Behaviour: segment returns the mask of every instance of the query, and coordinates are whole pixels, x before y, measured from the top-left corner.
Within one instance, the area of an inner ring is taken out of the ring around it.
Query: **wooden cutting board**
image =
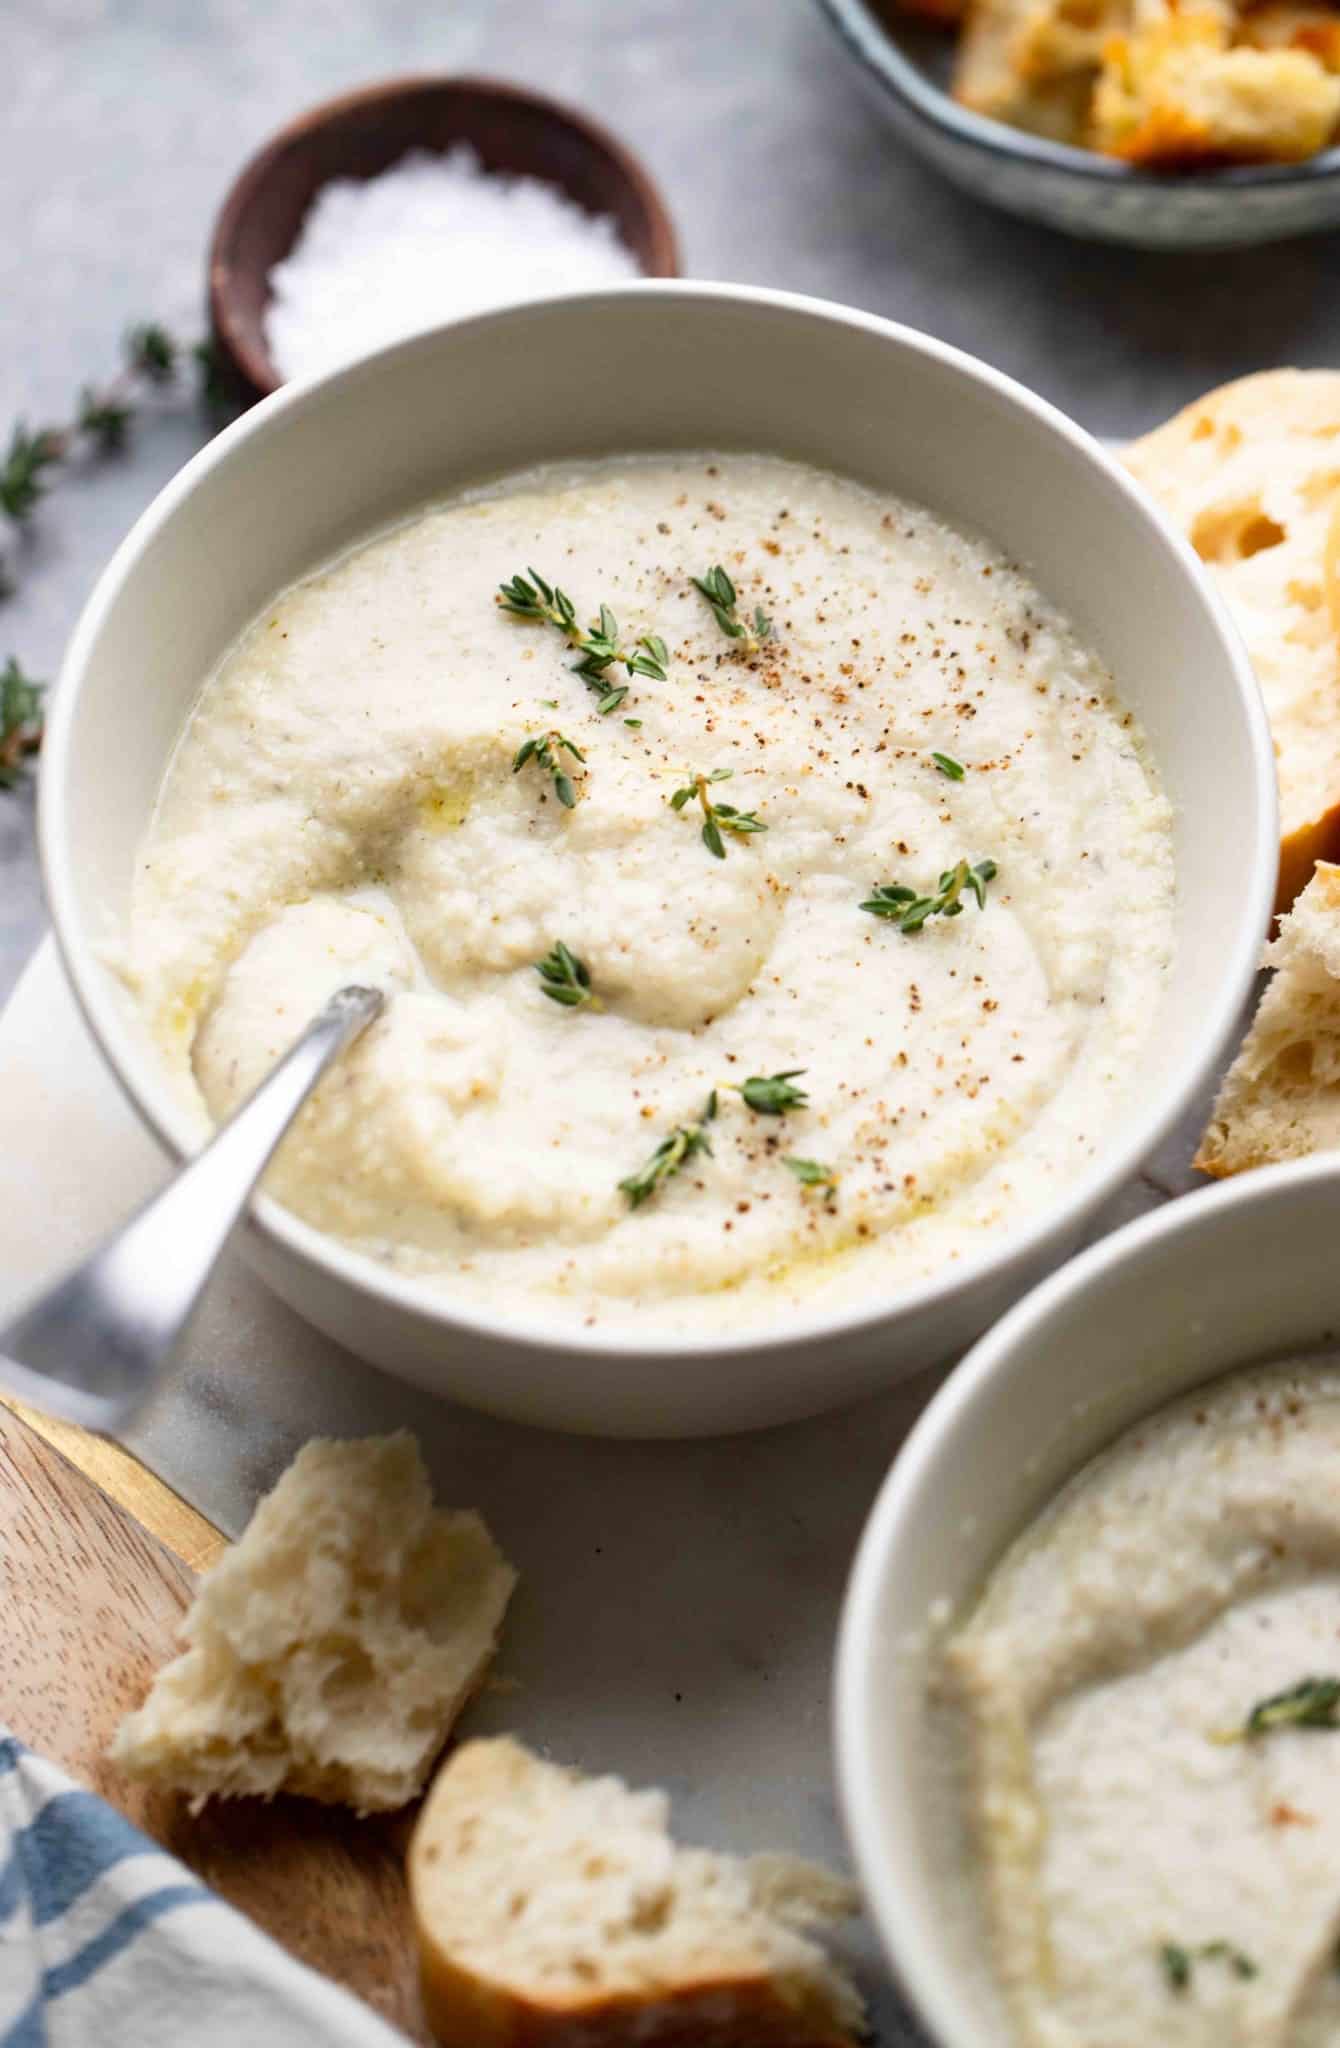
[[[120,1717],[142,1699],[153,1673],[176,1652],[175,1632],[198,1575],[224,1547],[220,1533],[125,1452],[86,1433],[0,1404],[0,1573],[4,1650],[0,1663],[0,1718],[18,1737],[106,1799],[296,1957],[358,1995],[416,2042],[430,2042],[420,2005],[404,1875],[407,1820],[367,1819],[299,1800],[217,1802],[193,1819],[182,1799],[131,1784],[106,1759],[107,1746]]]

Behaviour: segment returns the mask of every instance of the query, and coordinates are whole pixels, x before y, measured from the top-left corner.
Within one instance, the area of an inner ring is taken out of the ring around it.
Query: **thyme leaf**
[[[575,603],[561,587],[550,583],[531,566],[526,576],[518,573],[498,587],[503,610],[530,623],[546,623],[558,630],[582,658],[572,668],[598,697],[597,712],[604,715],[618,708],[628,696],[627,684],[609,684],[607,671],[621,664],[630,676],[641,675],[661,682],[667,680],[669,651],[663,639],[654,634],[640,635],[630,647],[623,644],[617,619],[608,606],[601,604],[597,618],[586,630],[579,625]]]
[[[1259,1967],[1243,1950],[1222,1939],[1217,1939],[1201,1945],[1197,1952],[1200,1957],[1209,1960],[1224,1960],[1238,1978],[1246,1980],[1259,1976]]]
[[[783,1070],[771,1076],[750,1076],[736,1090],[750,1109],[762,1114],[781,1115],[791,1110],[808,1106],[808,1097],[805,1091],[793,1085],[794,1079],[806,1069]]]
[[[964,779],[966,771],[963,765],[953,758],[939,751],[932,751],[931,760],[942,774],[949,779],[958,782]]]
[[[971,867],[966,859],[941,874],[935,895],[921,895],[915,890],[903,884],[875,884],[870,897],[859,906],[862,910],[894,923],[904,933],[919,932],[931,916],[957,917],[965,907],[962,898],[965,890],[974,896],[980,908],[985,909],[987,884],[998,874],[997,862],[988,858]]]
[[[837,1188],[837,1175],[834,1169],[819,1161],[797,1156],[784,1156],[783,1163],[802,1186],[827,1189],[831,1199]]]
[[[677,813],[696,797],[703,812],[702,840],[715,858],[724,859],[726,852],[722,831],[743,836],[767,831],[768,827],[754,811],[742,812],[731,804],[714,802],[708,792],[710,786],[731,778],[734,770],[718,768],[705,775],[686,770],[689,780],[667,799]]]
[[[0,467],[0,509],[16,524],[25,523],[48,486],[43,472],[60,461],[66,451],[66,435],[58,428],[43,428],[31,433],[21,419],[13,426],[8,450]]]
[[[563,749],[580,764],[585,765],[585,757],[576,744],[556,730],[550,730],[541,735],[532,735],[524,741],[514,757],[512,773],[516,773],[531,760],[551,775],[557,800],[566,808],[573,809],[577,801],[575,788],[569,775],[556,757],[556,750]]]
[[[39,750],[42,731],[41,702],[45,686],[26,675],[15,657],[10,656],[0,671],[0,789],[12,789],[20,779],[25,758]]]
[[[1194,1961],[1199,1960],[1218,1960],[1226,1963],[1236,1977],[1245,1981],[1259,1976],[1259,1967],[1252,1958],[1234,1944],[1222,1939],[1215,1939],[1192,1949],[1171,1942],[1162,1944],[1158,1952],[1160,1962],[1170,1989],[1180,1995],[1190,1988]]]
[[[132,326],[126,335],[125,353],[128,370],[152,383],[161,385],[170,382],[175,374],[181,352],[180,344],[161,323],[147,322]]]
[[[619,1182],[618,1186],[634,1209],[651,1197],[691,1159],[698,1154],[713,1155],[706,1127],[717,1115],[717,1093],[714,1089],[709,1095],[703,1111],[696,1121],[677,1126],[659,1143],[646,1163],[639,1169]]]
[[[1242,1733],[1249,1738],[1261,1736],[1278,1727],[1295,1727],[1315,1729],[1334,1729],[1340,1726],[1340,1679],[1309,1676],[1288,1690],[1259,1701],[1248,1714]]]
[[[718,627],[726,636],[742,644],[742,650],[748,655],[753,655],[772,632],[772,623],[760,606],[755,609],[751,626],[739,618],[737,591],[725,568],[718,564],[710,568],[703,577],[691,577],[693,585],[709,603]]]
[[[536,963],[536,970],[541,979],[542,993],[560,1006],[575,1009],[589,1004],[598,1010],[601,1006],[592,991],[590,973],[584,962],[574,955],[562,941],[558,941],[544,959]]]

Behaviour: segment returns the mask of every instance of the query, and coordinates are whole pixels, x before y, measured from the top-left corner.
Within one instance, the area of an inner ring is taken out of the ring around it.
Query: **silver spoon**
[[[347,986],[334,995],[254,1093],[192,1161],[98,1250],[0,1329],[0,1385],[29,1404],[107,1433],[123,1425],[150,1397],[164,1373],[221,1253],[257,1181],[290,1124],[326,1070],[381,1012],[385,997],[373,988]]]

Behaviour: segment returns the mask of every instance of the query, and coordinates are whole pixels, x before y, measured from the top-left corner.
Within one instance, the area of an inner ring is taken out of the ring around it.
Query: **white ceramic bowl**
[[[1174,1203],[1102,1241],[1038,1288],[976,1346],[917,1421],[880,1494],[860,1545],[843,1615],[836,1680],[838,1769],[847,1824],[873,1917],[904,1987],[940,2048],[1001,2048],[1010,2037],[990,1982],[970,1848],[961,1812],[945,1772],[928,1686],[938,1631],[926,1627],[933,1609],[961,1619],[1004,1550],[1075,1472],[1119,1433],[1176,1396],[1227,1371],[1340,1343],[1339,1161],[1323,1159],[1257,1173]]]
[[[369,530],[454,486],[542,460],[631,449],[718,446],[771,449],[889,486],[991,536],[1025,563],[1105,658],[1148,734],[1177,810],[1178,958],[1128,1117],[1063,1201],[973,1263],[890,1302],[856,1299],[841,1311],[791,1317],[774,1331],[702,1340],[615,1336],[558,1332],[524,1308],[474,1311],[354,1254],[262,1198],[243,1242],[260,1275],[316,1326],[394,1372],[484,1408],[547,1425],[619,1434],[695,1434],[771,1423],[841,1403],[959,1350],[1073,1246],[1081,1223],[1159,1141],[1221,1054],[1250,984],[1274,886],[1276,828],[1271,745],[1247,661],[1198,568],[1097,444],[1040,400],[968,357],[877,319],[811,301],[731,287],[660,283],[515,309],[438,329],[313,383],[285,388],[226,431],[175,479],[135,527],[99,583],[72,641],[46,743],[40,832],[50,903],[65,963],[98,1043],[143,1119],[175,1156],[191,1139],[142,1026],[98,948],[120,925],[134,858],[170,753],[203,678],[269,597]]]

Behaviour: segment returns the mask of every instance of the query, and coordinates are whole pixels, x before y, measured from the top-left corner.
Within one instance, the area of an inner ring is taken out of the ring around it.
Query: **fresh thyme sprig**
[[[15,657],[10,656],[0,673],[0,788],[12,789],[22,775],[25,758],[39,750],[42,731],[41,702],[45,686],[26,675]]]
[[[540,735],[534,735],[526,739],[515,755],[513,765],[514,775],[531,759],[551,774],[557,799],[565,808],[574,809],[577,801],[574,783],[554,754],[556,749],[563,749],[580,764],[585,766],[585,756],[575,743],[555,729]]]
[[[67,432],[56,429],[43,429],[32,433],[21,419],[13,426],[8,450],[0,469],[0,509],[17,525],[27,520],[47,488],[44,472],[59,462],[66,451]]]
[[[931,760],[942,775],[955,782],[962,781],[966,773],[964,766],[951,756],[939,751],[932,751]]]
[[[211,402],[222,395],[221,373],[210,343],[183,344],[159,323],[140,323],[130,329],[124,340],[122,369],[103,386],[84,385],[73,418],[63,425],[47,425],[31,431],[22,419],[12,427],[7,450],[0,460],[0,510],[16,527],[25,525],[54,479],[52,473],[83,445],[105,455],[123,448],[141,388],[172,383],[184,359],[194,360],[200,373],[202,395]],[[0,576],[0,596],[11,587],[7,576]]]
[[[718,768],[705,775],[685,771],[691,779],[669,797],[670,807],[678,813],[696,797],[703,811],[702,840],[715,857],[724,860],[726,851],[722,831],[743,836],[766,831],[769,827],[752,811],[743,813],[730,804],[715,803],[708,794],[709,786],[731,778],[734,770]]]
[[[988,858],[971,867],[965,859],[940,875],[937,893],[932,896],[920,895],[912,888],[898,884],[875,884],[871,897],[859,905],[862,910],[894,923],[904,933],[918,933],[931,916],[957,917],[964,908],[962,897],[965,890],[974,896],[980,908],[985,909],[987,884],[998,874],[997,862]]]
[[[617,620],[608,606],[601,604],[597,620],[585,631],[578,623],[575,604],[561,587],[549,583],[531,566],[527,577],[518,573],[499,587],[503,610],[526,621],[548,623],[562,633],[583,658],[572,668],[599,697],[596,710],[604,715],[618,708],[628,696],[628,685],[609,685],[606,674],[612,666],[623,665],[629,675],[641,675],[660,681],[667,680],[668,649],[664,641],[654,633],[640,636],[630,648],[622,644]]]
[[[659,1143],[644,1166],[617,1184],[634,1209],[655,1194],[659,1188],[697,1154],[713,1155],[706,1128],[717,1116],[717,1093],[714,1089],[708,1097],[703,1111],[696,1121],[677,1126]]]
[[[1179,1994],[1186,1992],[1190,1987],[1194,1962],[1199,1959],[1224,1961],[1238,1978],[1245,1981],[1259,1976],[1259,1966],[1243,1950],[1223,1939],[1216,1939],[1190,1949],[1175,1943],[1163,1943],[1158,1950],[1159,1960],[1170,1989]]]
[[[590,973],[585,963],[571,952],[562,941],[557,941],[547,956],[535,965],[541,980],[543,994],[562,1007],[573,1009],[589,1005],[597,1010],[602,1007],[592,991]]]
[[[730,638],[742,643],[742,650],[748,655],[753,655],[771,634],[772,622],[760,607],[756,607],[751,627],[739,618],[736,588],[726,570],[718,564],[709,569],[703,577],[692,577],[691,582],[708,602],[720,630]]]
[[[819,1161],[798,1156],[784,1156],[783,1163],[802,1186],[809,1188],[821,1188],[827,1191],[830,1199],[835,1195],[838,1179],[836,1171],[831,1167]]]
[[[1247,1738],[1259,1737],[1277,1728],[1337,1729],[1340,1724],[1340,1679],[1310,1676],[1288,1690],[1261,1700],[1251,1709],[1241,1732]]]
[[[808,1097],[805,1091],[793,1085],[795,1078],[807,1070],[796,1069],[782,1071],[770,1076],[751,1076],[742,1084],[726,1084],[741,1094],[744,1101],[749,1108],[761,1114],[780,1115],[808,1105]]]

